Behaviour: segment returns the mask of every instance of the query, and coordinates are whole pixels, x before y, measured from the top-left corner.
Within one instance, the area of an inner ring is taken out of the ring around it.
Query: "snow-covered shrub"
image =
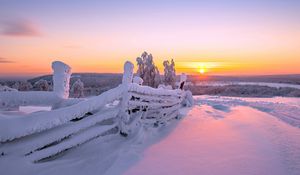
[[[170,63],[168,60],[167,60],[163,62],[164,68],[164,83],[167,85],[172,85],[170,86],[175,87],[176,77],[175,64],[173,58]]]
[[[14,83],[11,87],[14,89],[19,90],[20,81],[19,83],[18,81]]]
[[[183,101],[183,105],[189,107],[193,106],[194,105],[194,101],[193,96],[191,91],[187,90],[186,92],[185,90],[185,96]]]
[[[11,87],[20,91],[28,91],[32,89],[33,87],[30,82],[24,81],[19,82],[19,81],[15,83],[15,84]]]
[[[0,85],[0,92],[5,92],[18,91],[16,89],[12,88],[9,87],[4,85],[5,86]]]
[[[41,79],[35,83],[34,86],[38,91],[49,91],[49,86],[48,81],[44,80],[45,79]]]
[[[137,76],[141,77],[143,80],[144,81],[143,84],[147,86],[156,87],[160,84],[161,80],[158,68],[155,65],[153,61],[153,57],[152,54],[148,54],[147,52],[144,52],[141,56],[136,59],[138,68],[137,72]]]
[[[142,85],[143,83],[143,79],[141,77],[135,76],[133,79],[133,83],[138,83],[136,84]]]
[[[73,97],[76,98],[80,98],[84,97],[84,86],[83,82],[79,79],[75,82],[74,82],[71,88],[71,92],[73,93]]]

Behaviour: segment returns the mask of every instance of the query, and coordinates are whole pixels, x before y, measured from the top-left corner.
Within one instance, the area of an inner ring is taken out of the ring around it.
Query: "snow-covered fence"
[[[122,83],[124,87],[125,91],[124,90],[121,103],[120,120],[119,119],[120,133],[126,137],[132,130],[134,125],[138,122],[150,124],[157,126],[166,122],[174,118],[178,117],[178,110],[181,106],[185,92],[180,89],[173,90],[169,90],[161,88],[156,89],[148,86],[144,86],[134,83],[133,74],[133,64],[127,61],[124,66],[124,70],[125,70]]]
[[[115,88],[105,92],[97,96],[86,99],[82,99],[75,101],[73,105],[68,105],[65,107],[60,107],[51,111],[28,114],[25,118],[24,116],[10,118],[8,117],[0,117],[0,154],[7,154],[15,152],[29,156],[34,161],[39,161],[86,142],[92,139],[114,133],[119,133],[124,136],[132,133],[137,126],[150,125],[156,127],[178,117],[178,111],[187,97],[187,93],[181,89],[169,90],[161,88],[156,89],[138,84],[133,82],[133,64],[127,61],[124,66],[124,71],[122,84]],[[52,66],[54,70],[54,83],[60,82],[63,86],[54,86],[54,92],[17,92],[20,97],[15,94],[6,94],[8,99],[14,98],[14,104],[25,104],[17,101],[25,97],[27,98],[36,94],[35,101],[29,100],[31,104],[38,105],[52,98],[59,98],[61,102],[67,101],[69,88],[68,84],[70,77],[70,68],[61,62],[54,62]],[[59,74],[55,73],[59,70]],[[3,94],[0,97],[2,100]]]
[[[163,124],[172,119],[178,117],[178,110],[181,106],[183,99],[184,95],[184,91],[179,89],[173,90],[162,89],[162,88],[158,89],[152,88],[148,86],[141,86],[135,83],[131,83],[126,94],[126,100],[122,99],[125,104],[127,105],[123,105],[122,111],[126,113],[122,115],[127,117],[122,117],[120,121],[122,124],[120,128],[120,134],[126,135],[131,132],[131,130],[136,123],[139,122],[142,124],[146,124],[156,126]]]

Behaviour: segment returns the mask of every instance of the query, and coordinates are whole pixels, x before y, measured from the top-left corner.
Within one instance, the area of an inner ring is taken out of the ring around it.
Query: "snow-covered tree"
[[[170,63],[168,60],[167,60],[163,62],[164,68],[164,83],[167,85],[171,85],[173,87],[175,86],[176,78],[175,64],[173,58]]]
[[[84,86],[83,82],[79,79],[72,85],[71,90],[72,92],[74,97],[76,98],[80,98],[84,97]]]
[[[152,54],[148,54],[147,52],[144,52],[141,56],[136,59],[138,68],[137,72],[137,76],[141,77],[143,80],[144,81],[143,84],[149,86],[153,87],[157,87],[160,84],[161,80],[158,68],[155,65],[153,61],[153,57]]]
[[[30,82],[24,81],[20,81],[22,82],[17,82],[11,87],[20,91],[28,91],[32,89],[32,86]]]
[[[41,79],[39,80],[36,82],[35,82],[34,86],[37,90],[42,91],[49,91],[49,86],[48,81],[44,80],[45,79]]]
[[[16,82],[12,85],[13,90],[14,89],[19,90],[20,82],[18,81]]]

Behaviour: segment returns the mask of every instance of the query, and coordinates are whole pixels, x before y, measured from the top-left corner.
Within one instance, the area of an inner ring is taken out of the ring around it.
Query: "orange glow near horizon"
[[[124,61],[128,60],[136,65],[136,58],[146,51],[152,54],[161,74],[163,74],[163,61],[167,59],[174,59],[175,63],[176,73],[211,75],[260,75],[283,74],[300,74],[300,25],[299,20],[300,12],[299,7],[300,1],[286,2],[287,1],[265,2],[260,0],[223,2],[186,0],[173,2],[166,1],[121,1],[117,3],[113,1],[76,1],[72,2],[48,1],[41,3],[7,1],[7,5],[0,6],[0,58],[0,76],[35,76],[52,73],[51,62],[55,60],[60,60],[71,66],[73,72],[118,73],[122,73]],[[56,12],[52,13],[55,6]]]
[[[300,74],[299,65],[300,65],[299,61],[283,62],[261,62],[257,61],[239,62],[228,61],[218,62],[200,62],[192,61],[188,62],[184,61],[177,61],[174,58],[175,62],[176,74],[185,73],[189,74],[214,75],[259,75],[282,74]],[[0,75],[3,76],[35,76],[47,74],[52,74],[51,66],[51,62],[55,60],[60,60],[68,64],[72,67],[72,72],[97,73],[123,73],[123,63],[127,60],[132,61],[135,65],[135,71],[137,66],[136,67],[135,56],[133,59],[111,59],[111,61],[107,61],[106,59],[85,59],[89,61],[85,61],[84,59],[50,59],[44,60],[40,59],[31,59],[21,60],[16,62],[1,64]],[[162,66],[163,59],[156,59],[154,54],[154,60],[159,69],[161,74],[163,74],[163,64]]]

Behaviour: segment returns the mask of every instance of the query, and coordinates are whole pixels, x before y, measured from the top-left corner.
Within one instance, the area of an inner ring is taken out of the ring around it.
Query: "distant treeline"
[[[295,84],[300,84],[300,75],[284,75],[262,76],[235,77],[225,76],[208,76],[204,79],[202,77],[196,76],[188,76],[188,82],[193,82],[185,87],[192,91],[193,95],[215,95],[230,96],[253,97],[270,97],[277,96],[296,97],[300,97],[300,90],[292,88],[284,87],[279,88],[273,87],[254,85],[236,85],[214,86],[196,86],[197,82],[202,81],[224,81],[255,82],[284,83]],[[84,86],[84,92],[85,96],[92,96],[101,94],[101,93],[117,86],[121,83],[122,78],[122,74],[114,74],[92,73],[73,73],[71,79],[70,85],[72,85],[79,79],[83,82]],[[49,90],[52,90],[52,75],[46,75],[27,80],[26,83],[19,83],[19,90],[23,91],[32,90],[38,90],[35,85],[39,80],[46,80],[49,85]],[[17,89],[15,86],[17,81],[13,80],[2,80],[0,84]],[[179,81],[179,76],[176,77],[177,81]],[[72,91],[70,96],[73,96]]]
[[[232,81],[245,82],[259,82],[276,83],[280,83],[295,84],[300,85],[300,74],[297,74],[293,75],[270,75],[250,76],[206,76],[192,75],[188,76],[188,80],[194,83],[196,82],[203,81],[224,81],[228,82]]]
[[[188,86],[187,88],[191,90],[194,96],[195,95],[214,95],[227,96],[248,97],[272,97],[276,96],[293,97],[300,97],[300,90],[298,89],[286,87],[280,87],[280,88],[264,86],[254,85],[227,85],[223,86]]]

